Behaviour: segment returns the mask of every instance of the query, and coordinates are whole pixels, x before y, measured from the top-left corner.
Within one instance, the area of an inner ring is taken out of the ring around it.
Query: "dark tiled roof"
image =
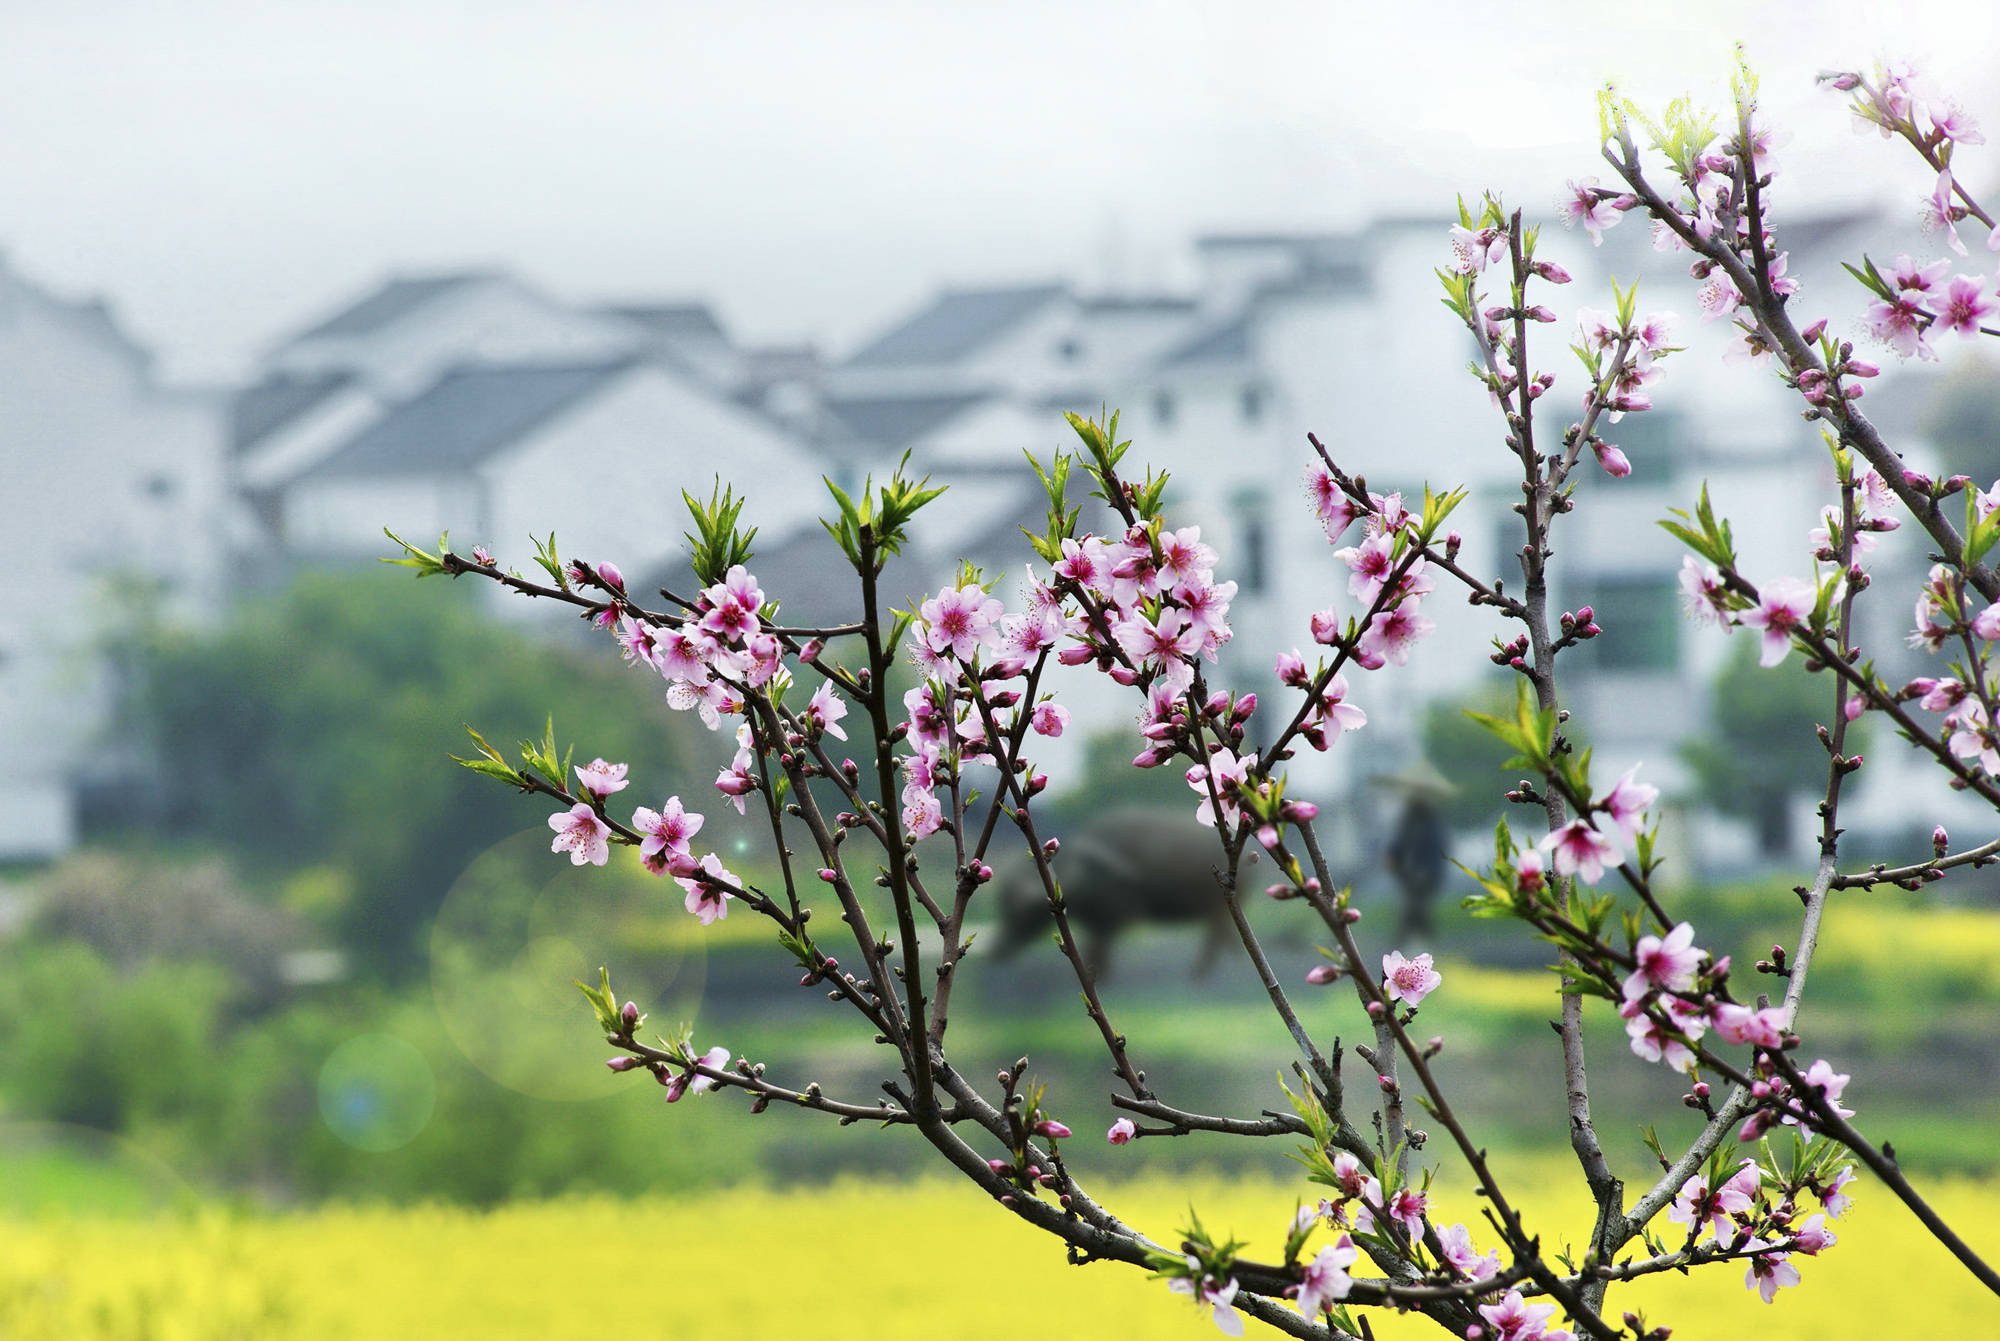
[[[314,374],[273,373],[237,394],[231,404],[231,446],[239,453],[296,418],[352,382],[354,376],[346,370]]]
[[[701,338],[727,341],[727,334],[710,309],[704,303],[660,305],[613,305],[598,309],[603,313],[625,319],[643,327],[653,334],[673,338]]]
[[[978,391],[913,397],[828,400],[823,404],[835,427],[856,439],[883,449],[897,450],[988,398],[990,393]]]
[[[459,287],[493,277],[489,274],[469,272],[449,275],[391,279],[365,298],[301,333],[294,339],[343,338],[373,334]]]
[[[1183,367],[1194,364],[1243,362],[1251,356],[1247,318],[1240,316],[1223,324],[1206,329],[1166,354],[1160,361],[1161,367]]]
[[[1064,285],[1048,285],[1005,289],[945,291],[929,306],[848,358],[848,366],[869,367],[947,363],[964,357],[1067,292]]]
[[[1186,313],[1196,310],[1197,302],[1193,298],[1164,295],[1100,295],[1080,301],[1079,306],[1086,313],[1096,315],[1111,315],[1142,312]]]
[[[509,365],[455,369],[445,374],[427,390],[383,417],[307,473],[309,477],[451,473],[474,467],[634,364],[629,360],[565,366]]]

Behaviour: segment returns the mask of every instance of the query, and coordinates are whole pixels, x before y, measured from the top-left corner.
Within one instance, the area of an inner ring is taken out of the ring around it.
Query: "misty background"
[[[1566,179],[1597,173],[1595,93],[1608,79],[1649,107],[1685,91],[1725,106],[1734,42],[1744,41],[1785,144],[1779,196],[1805,300],[1852,331],[1861,305],[1839,262],[1942,248],[1915,227],[1930,181],[1909,152],[1856,133],[1815,72],[1907,55],[2000,132],[2000,15],[1988,4],[1879,4],[1079,5],[5,4],[0,26],[0,502],[17,579],[0,600],[0,728],[14,765],[0,781],[0,1210],[125,1209],[216,1197],[287,1208],[347,1197],[485,1205],[577,1191],[660,1192],[908,1167],[901,1142],[711,1097],[664,1110],[654,1088],[605,1074],[569,980],[602,964],[656,1019],[772,1064],[775,1078],[873,1097],[882,1059],[737,916],[707,935],[630,862],[579,872],[548,853],[544,808],[451,766],[468,721],[502,744],[542,728],[633,764],[635,805],[685,794],[734,869],[771,881],[776,863],[707,785],[727,751],[608,646],[475,590],[379,567],[385,522],[428,544],[437,518],[527,572],[526,531],[602,519],[578,557],[617,560],[639,588],[684,581],[676,491],[734,475],[758,485],[765,589],[823,578],[817,480],[879,469],[907,445],[954,486],[913,549],[912,590],[934,589],[964,549],[1018,575],[1023,446],[1043,456],[1066,441],[1059,410],[1124,406],[1136,451],[1177,471],[1175,502],[1243,580],[1236,682],[1253,686],[1343,580],[1296,491],[1308,426],[1394,487],[1479,485],[1461,516],[1470,567],[1504,571],[1508,461],[1433,287],[1454,197],[1491,189],[1546,220]],[[1644,308],[1676,309],[1693,351],[1668,365],[1658,410],[1618,426],[1637,468],[1629,482],[1588,477],[1557,581],[1621,635],[1577,655],[1576,703],[1602,768],[1661,783],[1679,899],[1713,948],[1748,964],[1793,929],[1824,684],[1748,668],[1744,647],[1680,619],[1673,548],[1650,524],[1711,479],[1762,574],[1797,570],[1829,477],[1824,453],[1767,372],[1721,366],[1684,274],[1629,222],[1603,248],[1550,226],[1545,246],[1579,274],[1562,307],[1604,306],[1609,276],[1646,276]],[[2000,1094],[2000,950],[1989,873],[1965,872],[1925,895],[1878,894],[1817,968],[1821,1037],[1907,1160],[1930,1169],[1989,1169]],[[1489,843],[1500,754],[1461,715],[1509,692],[1482,661],[1489,629],[1441,595],[1443,631],[1402,677],[1354,678],[1373,725],[1299,768],[1383,949],[1400,913],[1384,846],[1427,766],[1443,771],[1442,842],[1468,861]],[[1114,946],[1107,991],[1161,1086],[1221,1112],[1263,1108],[1290,1045],[1233,955],[1198,978],[1199,929],[1135,922]],[[1468,1044],[1445,1061],[1501,1145],[1552,1144],[1535,1077],[1552,1079],[1542,947],[1469,923],[1441,878],[1424,938],[1448,974],[1425,1018]],[[957,1044],[981,1066],[1031,1052],[1079,1132],[1109,1122],[1100,1058],[1061,961],[1039,944],[967,984]],[[1991,365],[1953,346],[1943,367],[1889,367],[1867,402],[1924,466],[2000,475]],[[1079,687],[1050,815],[1067,832],[1113,804],[1192,814],[1180,779],[1134,775],[1133,705]],[[1970,839],[1987,823],[1879,733],[1850,813],[1854,857],[1921,858],[1935,815]],[[1607,1018],[1602,1107],[1631,1160],[1639,1116],[1675,1107],[1680,1081],[1632,1060]],[[410,486],[402,464],[451,454],[456,465],[506,459],[480,499]],[[1289,981],[1316,962],[1309,919],[1258,908]],[[1883,546],[1880,585],[1904,593],[1923,550],[1908,534]],[[1900,668],[1908,604],[1897,594],[1869,632]],[[1198,1159],[1278,1167],[1284,1153],[1196,1141]],[[1120,1171],[1170,1169],[1186,1148],[1142,1142]]]

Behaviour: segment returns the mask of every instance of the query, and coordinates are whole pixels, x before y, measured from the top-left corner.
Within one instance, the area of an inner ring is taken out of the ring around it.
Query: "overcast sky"
[[[836,354],[943,284],[1063,277],[1125,287],[1186,282],[1189,238],[1212,228],[1338,228],[1385,209],[1446,208],[1454,191],[1499,186],[1526,205],[1547,207],[1565,177],[1594,170],[1594,90],[1608,79],[1658,100],[1685,89],[1724,99],[1732,43],[1747,41],[1773,116],[1793,128],[1791,182],[1818,174],[1817,196],[1859,189],[1851,174],[1882,172],[1914,209],[1927,184],[1912,155],[1851,131],[1835,97],[1811,90],[1815,69],[1902,55],[1935,72],[2000,140],[2000,19],[1991,0],[1892,8],[1859,0],[1623,2],[1215,4],[684,4],[623,2],[187,0],[154,3],[0,1],[0,249],[28,277],[66,294],[102,293],[178,377],[233,378],[273,339],[346,301],[386,274],[499,263],[564,299],[708,299],[743,339],[816,340]]]

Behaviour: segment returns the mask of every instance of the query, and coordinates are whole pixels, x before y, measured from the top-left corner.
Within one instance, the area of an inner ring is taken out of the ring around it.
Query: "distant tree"
[[[1983,487],[2000,475],[2000,382],[1993,362],[1982,357],[1962,361],[1936,390],[1923,415],[1924,432],[1937,446],[1947,474],[1967,474]]]
[[[1833,690],[1825,676],[1806,673],[1793,659],[1771,669],[1757,666],[1755,643],[1739,638],[1713,684],[1707,728],[1682,744],[1681,756],[1694,774],[1695,790],[1702,804],[1721,814],[1746,816],[1756,828],[1760,849],[1771,856],[1789,852],[1793,839],[1791,818],[1796,796],[1823,786],[1827,757],[1814,732],[1817,725],[1830,722]],[[1861,753],[1867,748],[1867,717],[1848,726],[1848,754]]]
[[[689,755],[674,742],[695,726],[666,707],[662,693],[613,664],[583,657],[490,619],[443,584],[358,580],[351,573],[308,575],[278,594],[249,602],[223,628],[210,632],[163,629],[144,636],[133,715],[159,756],[170,832],[206,838],[281,873],[313,863],[336,863],[353,873],[353,894],[333,920],[360,965],[395,975],[417,962],[421,930],[470,858],[522,825],[522,817],[486,805],[473,775],[442,764],[446,755],[471,753],[462,724],[476,721],[500,743],[543,732],[548,685],[562,685],[558,727],[580,752],[634,743],[652,777]]]
[[[1487,729],[1467,715],[1468,710],[1490,715],[1511,714],[1515,701],[1511,682],[1497,679],[1479,686],[1462,697],[1435,700],[1425,706],[1419,726],[1419,738],[1423,756],[1455,789],[1435,801],[1452,829],[1492,826],[1497,803],[1519,775],[1518,769],[1511,777],[1501,766],[1515,753]]]

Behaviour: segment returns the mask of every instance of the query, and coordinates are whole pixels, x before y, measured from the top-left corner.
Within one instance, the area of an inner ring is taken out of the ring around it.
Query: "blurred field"
[[[583,1199],[515,1204],[485,1212],[442,1207],[327,1209],[294,1215],[231,1214],[210,1206],[183,1217],[66,1217],[0,1220],[0,1335],[12,1341],[329,1341],[405,1335],[563,1341],[646,1335],[717,1339],[805,1334],[828,1338],[1073,1338],[1218,1336],[1184,1302],[1134,1269],[1108,1263],[1072,1269],[1055,1245],[960,1184],[930,1181],[887,1188],[850,1179],[815,1189],[737,1191],[680,1199]],[[1778,1341],[1873,1336],[1986,1337],[2000,1328],[2000,1310],[1881,1189],[1865,1185],[1829,1256],[1801,1263],[1806,1282],[1767,1307],[1742,1287],[1742,1272],[1718,1266],[1687,1280],[1670,1274],[1611,1297],[1690,1339],[1752,1334]],[[1213,1230],[1234,1229],[1265,1251],[1294,1204],[1295,1184],[1206,1178],[1184,1185],[1145,1180],[1114,1188],[1107,1199],[1155,1237],[1171,1236],[1191,1198]],[[1939,1208],[1988,1249],[2000,1246],[1995,1184],[1961,1180],[1936,1188]],[[1557,1237],[1565,1223],[1549,1192],[1574,1169],[1532,1160],[1513,1168],[1529,1215]],[[1427,1323],[1377,1317],[1381,1337],[1442,1335]],[[1470,1219],[1474,1201],[1458,1196],[1453,1209]]]

